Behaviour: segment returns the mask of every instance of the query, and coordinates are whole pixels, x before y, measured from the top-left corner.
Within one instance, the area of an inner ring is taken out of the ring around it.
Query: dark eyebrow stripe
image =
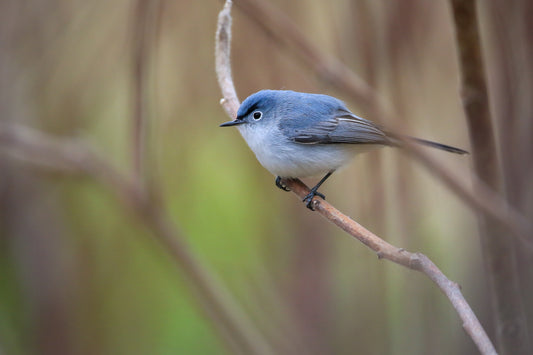
[[[257,103],[254,103],[253,105],[249,107],[245,113],[237,117],[237,119],[240,118],[242,118],[246,116],[250,113],[257,108]]]

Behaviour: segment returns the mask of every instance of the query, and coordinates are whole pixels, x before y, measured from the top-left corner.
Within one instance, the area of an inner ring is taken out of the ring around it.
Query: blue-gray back
[[[372,122],[356,116],[349,111],[342,101],[327,95],[302,93],[290,91],[273,91],[271,96],[276,98],[276,115],[280,117],[279,128],[286,137],[295,142],[305,144],[333,144],[337,143],[358,144],[379,144],[390,145],[391,142],[380,128]]]

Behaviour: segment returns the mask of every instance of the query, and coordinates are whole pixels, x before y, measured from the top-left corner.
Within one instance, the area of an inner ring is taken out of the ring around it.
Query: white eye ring
[[[264,114],[260,111],[254,111],[252,115],[253,119],[257,121],[261,119],[263,115]]]

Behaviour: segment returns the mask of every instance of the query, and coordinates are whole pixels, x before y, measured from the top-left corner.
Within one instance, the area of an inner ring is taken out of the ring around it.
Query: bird
[[[236,119],[220,124],[221,128],[236,126],[261,165],[276,177],[275,184],[280,190],[291,191],[282,182],[282,178],[301,178],[325,174],[303,199],[308,209],[314,210],[312,201],[316,195],[325,199],[325,195],[317,191],[320,187],[335,171],[351,162],[355,155],[381,147],[402,147],[404,139],[415,143],[457,154],[469,154],[465,150],[444,144],[423,139],[405,136],[390,132],[374,122],[360,117],[351,112],[341,100],[328,95],[298,92],[289,90],[261,90],[247,97],[238,108]]]

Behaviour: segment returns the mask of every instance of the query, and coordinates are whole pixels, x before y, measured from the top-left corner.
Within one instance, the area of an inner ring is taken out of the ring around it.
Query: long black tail
[[[419,144],[438,149],[457,154],[469,154],[469,152],[465,150],[444,144],[422,139],[409,136],[401,135],[387,132],[387,137],[390,141],[391,145],[399,147],[403,146],[402,145],[402,141],[408,140]]]
[[[449,152],[459,154],[469,154],[469,152],[465,150],[451,146],[435,142],[417,138],[411,137],[405,137],[409,140],[411,140],[420,144]]]

